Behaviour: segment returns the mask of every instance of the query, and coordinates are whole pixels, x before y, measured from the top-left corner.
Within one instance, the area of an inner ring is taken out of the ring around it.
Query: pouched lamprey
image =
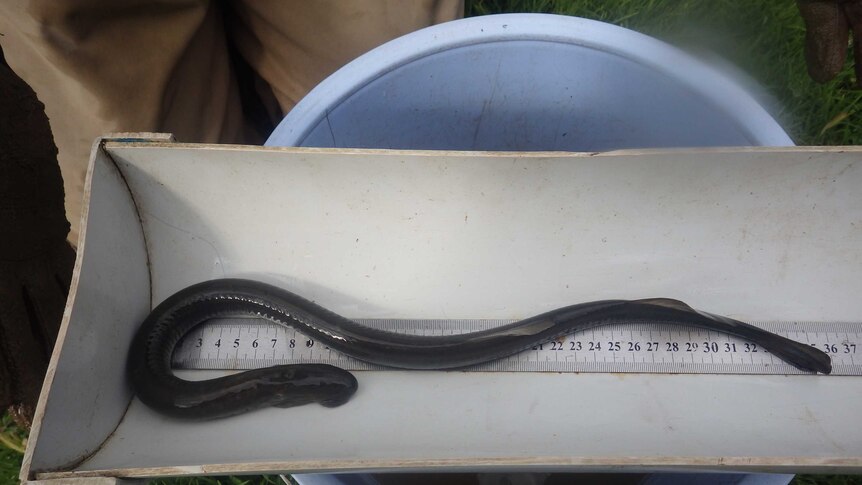
[[[630,322],[671,323],[724,332],[756,343],[801,370],[829,374],[832,361],[827,354],[814,348],[733,319],[697,311],[680,301],[661,298],[637,300],[606,300],[571,305],[492,329],[453,336],[413,336],[372,329],[338,315],[289,291],[256,281],[240,279],[216,279],[191,286],[166,299],[143,322],[132,344],[128,362],[128,373],[134,389],[141,401],[159,412],[176,417],[201,420],[225,417],[268,406],[289,407],[315,402],[328,406],[338,406],[348,401],[357,389],[357,381],[351,373],[333,366],[320,364],[277,365],[204,381],[187,381],[174,376],[171,370],[171,358],[176,343],[192,328],[212,318],[232,316],[257,316],[291,327],[337,351],[367,362],[404,369],[447,369],[463,367],[504,357],[573,332],[612,323]]]

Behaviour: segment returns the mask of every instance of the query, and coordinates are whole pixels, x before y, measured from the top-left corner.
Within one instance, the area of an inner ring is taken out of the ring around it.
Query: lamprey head
[[[358,383],[355,377],[349,372],[334,366],[322,364],[296,364],[277,366],[269,369],[272,373],[269,384],[274,389],[273,406],[285,408],[316,402],[328,407],[340,406],[350,400],[358,388]]]

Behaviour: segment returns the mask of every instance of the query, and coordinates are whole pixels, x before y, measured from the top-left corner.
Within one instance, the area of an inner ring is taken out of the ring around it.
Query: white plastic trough
[[[578,153],[483,153],[276,148],[174,144],[165,135],[139,135],[97,142],[92,155],[77,263],[63,325],[41,396],[21,475],[24,480],[238,473],[397,470],[711,470],[859,472],[862,468],[862,379],[849,377],[783,376],[417,372],[357,372],[361,390],[348,404],[333,410],[314,405],[290,409],[269,409],[215,422],[191,423],[161,417],[134,399],[123,371],[132,335],[149,310],[168,295],[194,282],[225,276],[251,277],[278,284],[349,317],[462,318],[518,318],[571,303],[606,298],[675,297],[708,311],[750,320],[862,321],[862,150],[855,148],[764,148]]]

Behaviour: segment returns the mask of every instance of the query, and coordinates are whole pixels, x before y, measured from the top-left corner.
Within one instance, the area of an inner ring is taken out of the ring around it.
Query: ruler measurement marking
[[[567,335],[551,343],[492,362],[478,365],[470,369],[479,371],[538,372],[616,372],[802,374],[761,347],[746,347],[746,341],[720,332],[669,325],[616,324],[612,326]],[[287,328],[256,320],[233,318],[214,321],[190,332],[174,355],[173,364],[176,369],[247,369],[279,364],[306,362],[335,364],[352,370],[384,368],[355,360],[309,338],[292,327]],[[862,348],[862,323],[769,322],[757,325],[827,352],[833,360],[834,375],[862,375],[862,359],[856,359]],[[362,322],[374,328],[409,334],[436,335],[452,335],[489,328],[509,322],[500,320],[366,320]],[[223,353],[217,343],[231,346]],[[717,350],[711,345],[712,341],[719,344]],[[292,349],[289,344],[292,337],[295,343]],[[322,345],[326,351],[316,351]],[[252,345],[258,339],[258,348]],[[659,348],[652,348],[655,341]]]

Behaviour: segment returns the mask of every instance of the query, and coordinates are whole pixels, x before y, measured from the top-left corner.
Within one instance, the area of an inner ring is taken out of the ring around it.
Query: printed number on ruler
[[[800,372],[756,344],[721,333],[673,325],[618,324],[572,334],[505,358],[471,367],[475,371],[540,372],[624,372],[794,374]],[[173,367],[180,369],[249,369],[289,363],[327,363],[351,370],[383,369],[383,367],[359,361],[344,355],[294,330],[251,318],[228,318],[213,320],[189,333],[178,345],[173,357]],[[833,361],[833,375],[862,375],[862,323],[808,323],[776,322],[757,324],[762,328],[815,347],[829,354]],[[359,320],[364,324],[379,329],[417,335],[449,335],[476,331],[508,323],[500,320]]]

